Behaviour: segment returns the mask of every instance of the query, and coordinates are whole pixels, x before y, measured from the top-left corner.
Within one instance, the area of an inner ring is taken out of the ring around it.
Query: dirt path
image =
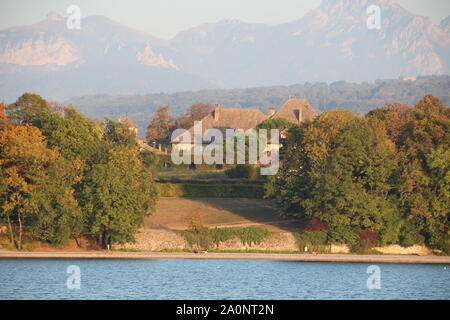
[[[267,225],[276,226],[282,226],[286,224],[287,225],[290,223],[295,224],[293,223],[298,223],[298,220],[273,220],[275,221],[256,222],[240,223],[220,224],[208,224],[208,227],[213,228],[219,228],[240,227],[259,226],[263,226],[267,227]]]
[[[253,253],[206,253],[202,254],[186,253],[139,252],[111,252],[103,251],[81,252],[23,252],[0,250],[0,259],[11,258],[21,258],[66,259],[200,259],[249,260],[267,260],[290,261],[319,262],[350,262],[373,263],[401,263],[424,264],[450,264],[450,256],[425,256],[403,255],[364,255],[342,254],[322,254],[318,255],[304,254],[275,254]]]

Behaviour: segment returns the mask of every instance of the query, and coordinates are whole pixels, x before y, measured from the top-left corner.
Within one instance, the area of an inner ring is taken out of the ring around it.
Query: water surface
[[[367,289],[368,269],[369,263],[332,263],[232,260],[116,260],[95,259],[91,260],[65,259],[0,259],[0,299],[450,299],[450,265],[378,264],[381,272],[381,289]],[[68,277],[67,268],[72,265],[79,266],[81,275],[80,289],[68,289],[67,284]]]

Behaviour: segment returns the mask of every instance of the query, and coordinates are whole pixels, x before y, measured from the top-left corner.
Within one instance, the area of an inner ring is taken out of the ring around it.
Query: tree
[[[11,241],[18,249],[22,248],[23,232],[27,231],[38,239],[58,243],[64,242],[70,236],[74,226],[79,226],[78,221],[79,212],[73,194],[71,182],[76,180],[75,165],[70,164],[58,153],[47,148],[44,136],[37,128],[28,124],[22,125],[13,125],[2,119],[2,124],[0,128],[0,148],[1,184],[2,193],[0,197],[1,219],[7,224]],[[5,119],[3,113],[0,118]]]
[[[45,136],[49,147],[57,150],[68,160],[80,159],[88,166],[100,161],[103,153],[106,152],[103,140],[105,131],[101,123],[87,118],[78,112],[72,107],[65,107],[63,113],[45,113],[41,114],[34,120],[34,124],[38,127]]]
[[[81,162],[76,160],[72,163],[60,157],[60,160],[48,167],[46,175],[38,181],[40,187],[32,189],[31,196],[34,201],[33,214],[29,216],[27,223],[27,230],[28,234],[31,238],[49,242],[53,244],[63,244],[71,237],[77,240],[85,231],[86,217],[80,209],[75,198],[75,191],[73,187],[82,177],[81,167]]]
[[[332,150],[326,162],[325,171],[312,181],[313,188],[309,198],[304,200],[305,214],[319,219],[328,223],[331,228],[349,227],[355,230],[362,230],[381,231],[386,225],[386,218],[398,210],[397,203],[391,194],[393,188],[392,179],[396,169],[397,163],[394,145],[387,137],[383,124],[380,120],[354,119],[349,124],[339,135],[334,142]]]
[[[448,152],[450,137],[450,109],[443,106],[440,100],[429,95],[419,101],[406,115],[405,123],[401,128],[396,142],[401,158],[400,165],[398,190],[400,202],[410,226],[404,232],[424,235],[427,241],[432,246],[450,253],[450,239],[448,229],[450,207],[448,185],[448,169],[450,160]]]
[[[397,103],[388,104],[380,108],[377,108],[369,112],[366,116],[370,118],[373,117],[383,121],[385,125],[388,135],[392,141],[397,142],[401,130],[408,120],[408,115],[411,111],[411,107],[405,104]]]
[[[175,119],[175,126],[178,128],[190,129],[194,125],[194,121],[197,121],[202,119],[214,110],[214,106],[212,104],[202,103],[197,103],[190,106],[186,113],[179,116]]]
[[[266,187],[266,196],[270,197],[274,197],[282,215],[287,216],[301,217],[305,215],[305,211],[304,200],[309,199],[314,186],[314,182],[322,173],[325,169],[327,160],[330,154],[334,141],[340,131],[347,126],[350,121],[357,116],[348,111],[338,110],[326,112],[317,117],[313,122],[305,122],[298,126],[292,127],[287,133],[286,139],[284,139],[283,146],[280,151],[283,163],[277,175],[271,177]]]
[[[277,175],[272,178],[266,188],[267,194],[275,197],[278,206],[283,214],[299,217],[316,218],[320,221],[326,222],[329,227],[328,235],[329,241],[356,240],[358,230],[383,230],[385,218],[395,211],[396,203],[390,197],[392,177],[396,168],[395,148],[388,138],[383,123],[379,120],[361,118],[345,111],[332,111],[321,115],[311,122],[302,124],[299,128],[291,129],[288,133],[283,166]]]
[[[154,207],[156,199],[156,189],[150,169],[144,165],[136,143],[136,136],[124,125],[107,119],[105,125],[84,117],[73,108],[64,108],[62,112],[43,112],[34,115],[32,122],[42,129],[27,123],[10,123],[4,112],[4,106],[0,104],[0,221],[8,226],[11,242],[21,249],[25,232],[28,239],[44,241],[54,244],[64,243],[69,237],[94,236],[103,247],[108,247],[113,243],[124,243],[132,240],[145,215]]]
[[[147,128],[146,136],[148,143],[162,143],[166,142],[166,139],[170,131],[173,126],[173,117],[170,115],[168,106],[162,106],[156,111],[154,116]]]
[[[122,146],[132,148],[138,148],[137,137],[135,133],[129,129],[126,124],[118,122],[113,121],[107,118],[106,117],[105,132],[105,136],[107,140],[116,146]]]
[[[47,101],[40,96],[36,94],[29,93],[25,93],[17,99],[17,101],[7,106],[6,110],[8,116],[11,121],[16,122],[20,124],[24,124],[26,123],[31,124],[34,119],[39,115],[46,112],[51,112]]]
[[[74,225],[72,229],[86,236],[94,235],[101,246],[105,248],[113,243],[131,241],[142,220],[143,215],[155,202],[154,184],[151,175],[144,167],[139,153],[135,134],[124,124],[106,119],[104,126],[99,122],[88,119],[71,107],[65,107],[63,113],[46,113],[37,118],[35,122],[42,130],[46,136],[50,146],[55,150],[59,150],[64,157],[73,163],[81,163],[82,172],[79,177],[74,183],[74,196],[79,204],[79,210],[84,214],[78,219],[84,223],[81,229]]]
[[[286,138],[285,155],[282,167],[266,186],[266,195],[274,197],[282,215],[315,218],[328,224],[328,241],[351,243],[367,238],[376,239],[379,245],[395,243],[407,246],[426,242],[431,247],[450,252],[449,216],[450,212],[450,155],[449,151],[450,131],[450,109],[444,106],[440,100],[432,96],[424,96],[413,108],[399,104],[387,105],[371,111],[363,118],[341,111],[325,112],[312,121],[290,129]]]
[[[265,120],[256,126],[256,129],[268,129],[266,130],[275,129],[279,129],[280,133],[284,133],[296,125],[286,119],[280,118],[271,118],[266,120]]]
[[[104,248],[109,248],[114,243],[122,244],[133,240],[138,228],[143,223],[143,218],[154,206],[156,199],[156,189],[151,174],[142,164],[138,151],[123,147],[115,147],[109,151],[107,163],[95,164],[86,177],[80,199],[82,207],[89,217],[89,232],[96,237],[99,244]]]

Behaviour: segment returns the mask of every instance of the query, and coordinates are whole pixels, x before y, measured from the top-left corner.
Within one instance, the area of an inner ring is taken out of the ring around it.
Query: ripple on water
[[[450,299],[450,267],[438,265],[379,264],[381,271],[381,290],[367,290],[366,282],[370,274],[365,273],[369,264],[359,263],[319,263],[297,262],[232,260],[96,260],[11,259],[0,261],[0,299]],[[71,290],[67,288],[66,282],[69,275],[66,271],[69,265],[78,265],[81,271],[81,290]]]

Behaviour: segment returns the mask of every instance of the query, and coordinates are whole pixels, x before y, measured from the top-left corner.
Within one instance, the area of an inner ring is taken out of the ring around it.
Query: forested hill
[[[328,109],[341,108],[349,109],[355,112],[363,114],[376,107],[389,103],[398,102],[412,105],[426,94],[431,94],[440,98],[446,106],[450,106],[450,75],[439,76],[419,77],[416,81],[392,80],[378,80],[372,83],[365,82],[359,84],[342,81],[329,84],[323,83],[307,83],[288,86],[276,86],[242,89],[190,91],[170,94],[124,95],[94,95],[77,97],[64,102],[64,104],[73,104],[88,117],[102,120],[105,116],[116,120],[119,115],[127,115],[133,119],[139,128],[139,134],[143,136],[146,128],[152,117],[154,112],[159,106],[166,105],[170,106],[171,113],[181,114],[191,105],[198,102],[212,103],[217,102],[228,108],[258,108],[264,112],[270,107],[277,109],[289,98],[305,98],[320,112]]]

